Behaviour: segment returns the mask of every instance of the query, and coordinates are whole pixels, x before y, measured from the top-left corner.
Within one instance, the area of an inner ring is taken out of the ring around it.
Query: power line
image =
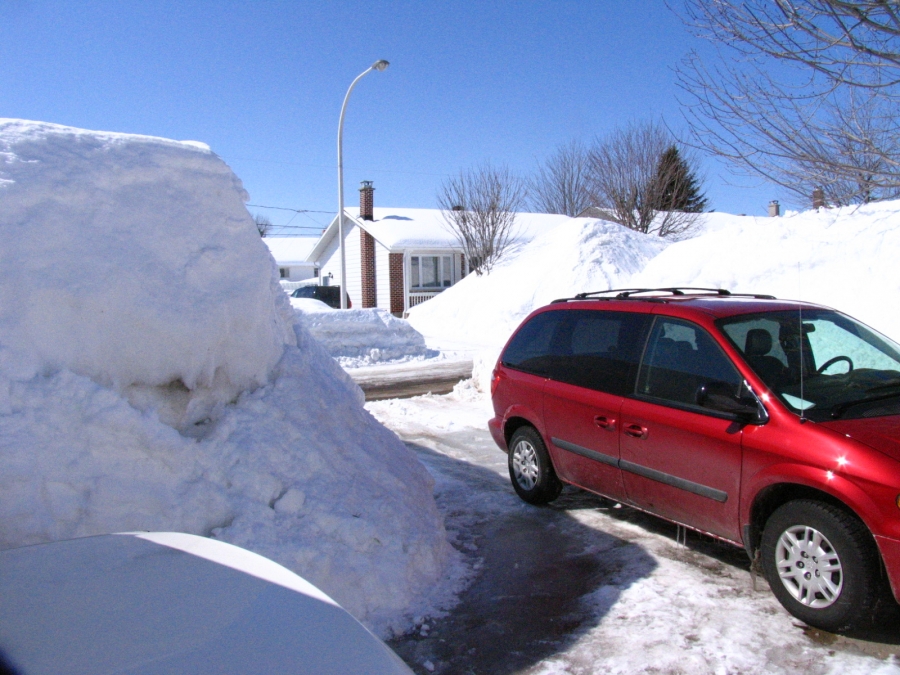
[[[257,208],[262,208],[280,210],[291,211],[295,213],[318,213],[329,214],[336,213],[336,211],[326,211],[303,209],[295,209],[284,207],[270,206],[254,204],[247,204],[247,206]]]

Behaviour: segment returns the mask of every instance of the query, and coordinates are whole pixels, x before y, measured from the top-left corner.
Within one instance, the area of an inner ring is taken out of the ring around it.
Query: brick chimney
[[[374,189],[372,185],[372,181],[362,181],[360,191],[360,219],[368,221],[374,221],[373,210],[373,197]]]
[[[812,204],[814,209],[821,208],[825,206],[825,201],[824,190],[820,187],[818,187],[813,190],[812,197]]]
[[[780,217],[780,205],[778,200],[773,200],[769,202],[768,209],[768,213],[769,217]]]

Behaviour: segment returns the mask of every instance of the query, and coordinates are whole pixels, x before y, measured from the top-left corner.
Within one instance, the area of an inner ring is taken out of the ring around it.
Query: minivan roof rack
[[[668,287],[664,288],[643,288],[611,289],[603,291],[578,293],[572,298],[563,298],[552,301],[556,303],[590,299],[597,300],[629,299],[635,296],[651,293],[655,294],[667,293],[672,296],[699,295],[709,295],[717,297],[750,297],[756,299],[775,299],[775,296],[762,294],[734,294],[726,289],[718,288],[683,287]],[[655,295],[650,297],[642,297],[634,299],[654,300],[660,301],[659,297]]]

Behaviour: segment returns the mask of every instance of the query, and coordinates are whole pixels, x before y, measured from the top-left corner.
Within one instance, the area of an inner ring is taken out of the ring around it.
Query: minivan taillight
[[[496,390],[500,380],[500,371],[496,368],[492,373],[491,384],[490,389],[492,397]]]

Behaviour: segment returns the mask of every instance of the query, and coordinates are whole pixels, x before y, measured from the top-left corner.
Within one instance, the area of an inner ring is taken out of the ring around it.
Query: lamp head
[[[372,68],[379,71],[383,71],[389,66],[389,62],[385,60],[379,60],[373,64]]]

